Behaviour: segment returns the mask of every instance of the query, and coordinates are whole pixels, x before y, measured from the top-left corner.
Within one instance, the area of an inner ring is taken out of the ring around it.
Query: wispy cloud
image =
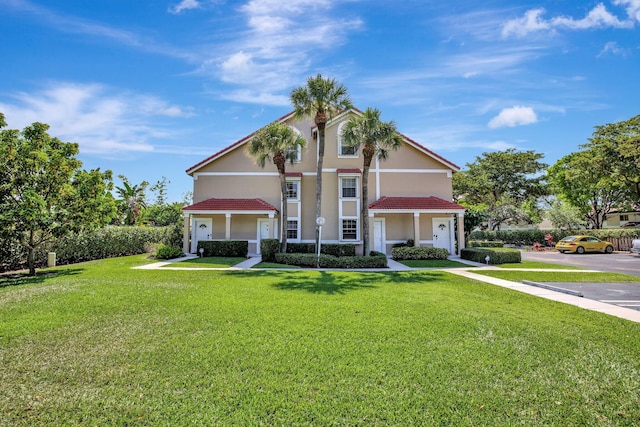
[[[181,0],[178,4],[174,5],[169,8],[169,12],[175,14],[179,14],[186,10],[197,9],[201,7],[200,1],[196,0]]]
[[[152,96],[127,92],[119,92],[99,84],[77,84],[65,82],[56,82],[35,93],[18,92],[12,95],[13,102],[0,103],[0,111],[4,112],[11,128],[22,128],[36,121],[49,124],[51,134],[63,140],[80,143],[82,153],[112,156],[118,153],[156,151],[152,141],[171,137],[171,130],[162,123],[172,118],[193,116],[191,109],[173,105]]]
[[[633,28],[636,21],[640,21],[640,0],[614,0],[612,4],[617,5],[624,6],[628,15],[626,19],[621,19],[610,12],[603,3],[597,4],[593,9],[588,12],[586,16],[580,19],[564,16],[559,16],[548,19],[544,17],[546,13],[545,9],[539,8],[528,10],[522,17],[510,20],[502,27],[502,38],[508,38],[512,36],[517,37],[524,37],[531,33],[544,31],[551,32],[562,29],[576,30],[580,30],[600,28]]]
[[[504,109],[488,123],[488,127],[492,129],[504,127],[512,127],[536,123],[538,119],[536,114],[532,107],[517,106]]]

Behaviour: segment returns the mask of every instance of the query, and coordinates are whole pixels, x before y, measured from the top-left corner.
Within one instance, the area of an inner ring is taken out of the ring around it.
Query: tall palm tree
[[[125,220],[128,225],[135,225],[138,220],[141,210],[146,208],[146,187],[150,184],[146,181],[142,181],[141,184],[131,185],[126,177],[122,175],[117,176],[124,182],[122,187],[115,186],[116,192],[119,197],[120,209],[125,216]]]
[[[277,169],[279,177],[280,185],[282,209],[281,221],[281,251],[286,252],[287,240],[287,223],[288,213],[286,179],[286,172],[285,167],[287,162],[293,164],[297,157],[298,150],[306,146],[306,140],[292,128],[286,124],[278,122],[274,122],[259,130],[253,137],[246,148],[246,152],[260,167],[264,168],[267,160],[272,160]]]
[[[344,125],[341,136],[344,144],[353,147],[357,150],[362,148],[363,160],[361,195],[362,205],[361,212],[362,216],[363,238],[364,256],[370,255],[368,203],[368,178],[370,166],[374,156],[383,161],[388,158],[390,150],[397,150],[402,144],[402,139],[393,121],[387,122],[380,121],[380,110],[368,108],[362,115],[354,116]]]
[[[292,90],[290,97],[295,110],[295,117],[299,118],[306,117],[313,117],[319,135],[316,183],[316,218],[321,217],[322,177],[322,171],[325,146],[325,128],[328,121],[338,113],[353,107],[348,96],[346,87],[334,79],[324,78],[319,74],[315,77],[308,77],[306,86],[297,87]],[[316,248],[319,243],[319,232],[316,228]]]

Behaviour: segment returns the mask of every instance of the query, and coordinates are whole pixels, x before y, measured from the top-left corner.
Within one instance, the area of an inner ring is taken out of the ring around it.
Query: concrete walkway
[[[490,266],[460,259],[459,257],[450,257],[451,260],[469,265],[469,267],[447,268],[412,268],[388,258],[388,269],[368,269],[360,271],[400,271],[443,270],[456,275],[502,287],[546,299],[576,306],[584,309],[596,311],[635,322],[640,323],[640,311],[635,310],[586,298],[571,295],[561,292],[525,284],[492,277],[476,273],[483,270],[503,270],[498,267]],[[252,256],[246,260],[232,267],[224,268],[197,267],[193,268],[181,267],[170,265],[189,259],[198,258],[192,254],[185,257],[140,266],[134,268],[146,270],[152,269],[175,270],[243,270],[250,269],[261,261],[260,256]],[[510,268],[509,271],[550,271],[565,272],[569,271],[574,273],[587,272],[594,272],[594,270],[539,269],[523,269]],[[319,269],[323,271],[331,271],[332,269]],[[333,269],[338,272],[343,270]]]

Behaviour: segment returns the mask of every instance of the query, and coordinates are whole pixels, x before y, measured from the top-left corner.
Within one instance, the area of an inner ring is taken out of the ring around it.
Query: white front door
[[[373,237],[372,242],[373,240],[372,250],[377,252],[386,253],[385,234],[385,224],[384,219],[380,218],[381,219],[373,219]]]
[[[194,253],[197,251],[197,242],[204,240],[212,240],[212,218],[195,218],[193,226],[193,235],[191,248],[191,252]]]
[[[443,248],[448,250],[450,255],[454,253],[452,245],[453,240],[452,235],[452,223],[451,219],[447,218],[434,218],[432,222],[433,226],[433,247],[439,248]]]
[[[256,253],[260,255],[260,243],[262,239],[269,238],[270,234],[271,221],[268,219],[258,219],[258,225],[257,242]],[[277,232],[277,227],[273,231],[273,238],[277,238],[278,233]],[[274,224],[275,228],[276,227],[278,226]],[[275,219],[273,223],[276,223]]]

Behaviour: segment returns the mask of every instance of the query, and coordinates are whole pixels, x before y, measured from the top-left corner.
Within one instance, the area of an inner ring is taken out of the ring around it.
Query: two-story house
[[[272,163],[260,169],[244,151],[253,134],[243,138],[186,170],[193,178],[193,204],[184,208],[184,251],[194,253],[199,240],[234,239],[249,240],[249,253],[259,254],[261,238],[277,238],[284,228],[288,242],[315,242],[317,219],[315,215],[318,136],[313,121],[296,119],[292,111],[278,120],[292,127],[307,139],[307,146],[298,152],[295,164],[287,164],[287,188],[288,218],[280,218],[281,196],[277,170]],[[369,175],[369,213],[371,249],[389,254],[393,245],[413,240],[416,246],[430,246],[446,248],[452,254],[464,247],[464,207],[452,202],[452,174],[459,171],[459,167],[409,138],[403,135],[403,143],[400,149],[391,153],[385,162],[374,160]],[[362,154],[343,144],[340,137],[342,127],[351,114],[362,114],[354,109],[342,113],[326,124],[325,151],[322,174],[322,216],[324,220],[321,232],[323,243],[354,243],[362,253],[361,202]]]

